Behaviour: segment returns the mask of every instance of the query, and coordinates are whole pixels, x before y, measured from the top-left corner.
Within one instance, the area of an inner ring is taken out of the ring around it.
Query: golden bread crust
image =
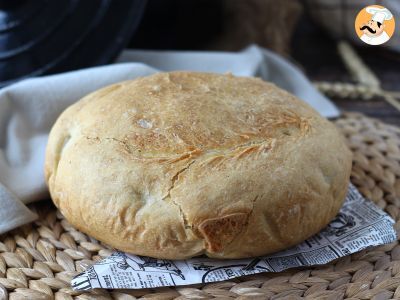
[[[87,96],[70,107],[59,117],[50,134],[46,155],[45,175],[53,201],[69,221],[79,229],[119,249],[137,254],[162,258],[179,259],[205,254],[211,257],[236,258],[264,255],[297,244],[322,229],[335,216],[342,204],[347,190],[351,167],[351,154],[335,127],[306,104],[290,94],[260,79],[203,73],[183,72],[157,74],[109,86]]]

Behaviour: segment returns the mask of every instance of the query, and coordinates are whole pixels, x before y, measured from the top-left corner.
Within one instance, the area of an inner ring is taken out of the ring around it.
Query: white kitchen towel
[[[115,64],[49,76],[27,79],[0,90],[0,234],[34,220],[36,216],[24,205],[34,201],[49,198],[45,184],[43,170],[45,148],[49,131],[59,115],[67,107],[85,95],[100,88],[117,82],[151,74],[159,71],[186,70],[224,73],[228,72],[242,76],[258,76],[273,82],[296,95],[310,104],[323,115],[327,117],[337,117],[339,113],[335,106],[315,89],[302,73],[297,68],[281,57],[257,46],[251,46],[238,53],[215,52],[141,51],[126,50],[117,60]]]

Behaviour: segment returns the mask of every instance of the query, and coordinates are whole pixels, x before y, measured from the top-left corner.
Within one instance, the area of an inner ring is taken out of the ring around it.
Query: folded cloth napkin
[[[238,53],[208,52],[182,52],[170,51],[164,52],[127,50],[117,59],[116,64],[43,77],[24,80],[0,90],[0,234],[32,221],[37,217],[24,204],[49,197],[44,179],[43,169],[45,150],[48,134],[53,124],[64,109],[87,94],[100,88],[117,82],[151,74],[161,71],[187,70],[224,73],[229,72],[242,76],[258,76],[273,82],[296,95],[310,104],[323,115],[327,117],[337,117],[339,113],[335,106],[315,89],[299,70],[281,57],[257,46],[252,46]]]

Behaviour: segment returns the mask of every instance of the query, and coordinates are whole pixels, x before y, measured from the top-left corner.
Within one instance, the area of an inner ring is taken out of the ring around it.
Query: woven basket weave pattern
[[[400,246],[398,242],[365,250],[323,266],[306,269],[298,269],[276,274],[260,274],[223,282],[184,287],[149,290],[128,290],[110,291],[100,290],[84,293],[73,291],[70,287],[70,279],[95,261],[99,260],[111,254],[111,249],[73,228],[47,200],[31,207],[40,215],[39,221],[20,228],[0,237],[0,299],[134,299],[138,298],[165,299],[343,299],[385,299],[400,298]],[[375,202],[396,220],[396,230],[400,232],[400,129],[363,116],[359,114],[347,114],[334,122],[344,135],[354,155],[353,160],[352,182],[357,186],[362,194]]]

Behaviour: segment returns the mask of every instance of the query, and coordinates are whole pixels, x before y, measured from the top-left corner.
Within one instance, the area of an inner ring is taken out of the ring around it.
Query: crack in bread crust
[[[167,192],[167,196],[166,194],[162,199],[164,202],[167,198],[168,199],[172,200],[169,202],[171,203],[177,207],[182,218],[185,230],[186,229],[192,229],[192,225],[190,224],[189,223],[187,218],[180,205],[175,201],[173,199],[171,196],[171,192],[175,187],[176,182],[179,180],[179,177],[182,173],[187,172],[190,167],[194,162],[195,164],[195,160],[190,161],[185,167],[181,169],[172,177],[171,184]]]
[[[206,244],[207,251],[212,253],[221,252],[231,243],[246,226],[248,219],[249,213],[233,213],[221,217],[213,218],[204,220],[199,226],[198,229],[201,234],[205,240]]]
[[[164,156],[159,157],[153,156],[134,156],[130,159],[139,160],[152,161],[160,163],[174,163],[188,158],[195,157],[201,157],[214,155],[223,156],[232,156],[238,158],[242,156],[247,153],[264,150],[270,150],[276,140],[277,139],[273,138],[268,139],[251,141],[228,148],[224,149],[206,149],[208,150],[195,149],[178,155]],[[134,154],[129,143],[125,141],[119,139],[107,137],[98,137],[82,136],[89,140],[93,140],[101,142],[103,140],[113,141],[118,143],[124,146],[128,153]]]
[[[161,199],[164,200],[168,198],[171,198],[170,194],[171,190],[172,190],[175,188],[175,184],[178,180],[180,175],[184,172],[188,170],[193,163],[195,163],[195,160],[190,161],[185,167],[181,169],[172,177],[171,181],[171,185],[168,190],[166,195]]]
[[[210,253],[221,252],[225,249],[229,247],[242,232],[248,227],[250,218],[254,211],[256,202],[260,198],[258,194],[251,200],[252,206],[251,210],[247,213],[235,213],[216,218],[204,220],[199,227],[199,231],[202,235],[205,241],[208,248],[207,251]],[[229,237],[227,238],[225,233],[220,234],[220,228],[212,229],[213,225],[219,224],[215,227],[223,226],[225,222],[223,221],[226,219],[231,219],[231,222],[238,222],[234,219],[239,219],[238,224],[239,225],[233,224],[234,229],[232,229]],[[215,223],[212,225],[210,224]]]

